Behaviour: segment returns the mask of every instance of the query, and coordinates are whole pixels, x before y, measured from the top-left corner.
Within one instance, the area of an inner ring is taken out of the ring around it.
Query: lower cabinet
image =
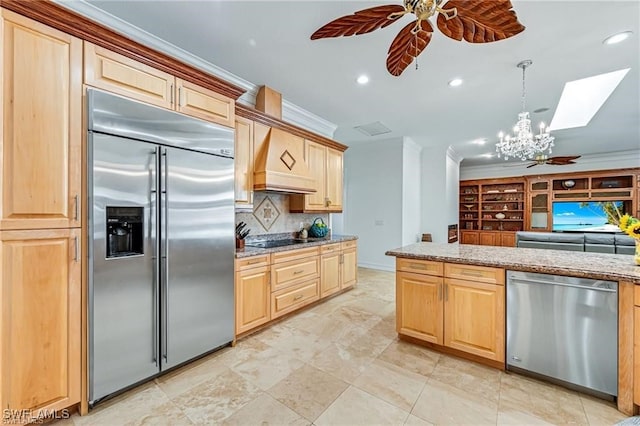
[[[281,316],[290,313],[322,298],[334,294],[343,289],[353,286],[357,281],[357,241],[353,240],[344,242],[291,250],[236,259],[235,264],[235,278],[236,336],[242,334]]]
[[[505,231],[476,231],[460,230],[460,243],[464,244],[485,245],[498,246],[515,247],[516,240],[515,236],[515,232]]]
[[[235,333],[237,335],[268,322],[271,318],[270,302],[271,298],[270,283],[270,274],[269,255],[264,255],[254,258],[240,259],[236,261],[235,286],[236,319],[235,324]]]
[[[13,410],[6,413],[17,413],[20,409],[25,416],[51,415],[54,410],[67,408],[80,402],[81,383],[81,290],[80,229],[65,229],[21,231],[0,231],[1,282],[0,327],[3,337],[0,343],[0,402],[3,409]],[[13,417],[9,422],[19,423],[19,419]]]
[[[482,357],[493,361],[504,362],[505,295],[504,288],[504,269],[492,268],[419,260],[398,258],[396,266],[396,327],[399,334],[408,336]]]

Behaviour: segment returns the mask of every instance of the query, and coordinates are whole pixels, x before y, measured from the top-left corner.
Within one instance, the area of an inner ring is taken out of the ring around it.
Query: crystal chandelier
[[[539,130],[539,134],[534,135],[532,131],[529,112],[525,111],[525,71],[528,66],[532,65],[532,60],[524,60],[517,64],[517,67],[522,69],[522,111],[518,115],[518,120],[516,124],[513,128],[514,135],[501,133],[497,134],[500,139],[496,146],[498,157],[503,156],[506,161],[511,157],[518,158],[523,161],[533,159],[537,156],[546,155],[545,150],[551,153],[555,138],[549,134],[549,127],[546,127],[544,123],[540,123]]]

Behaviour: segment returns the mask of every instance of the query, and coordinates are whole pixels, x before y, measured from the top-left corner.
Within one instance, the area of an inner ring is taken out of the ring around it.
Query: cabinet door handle
[[[445,301],[448,301],[448,284],[444,284]]]
[[[293,299],[293,301],[295,301],[300,299],[304,296],[302,294],[295,296]]]
[[[172,83],[170,86],[170,105],[173,105],[174,103],[174,86]]]
[[[76,194],[74,197],[74,220],[77,221],[79,217],[79,196]]]
[[[77,236],[75,236],[74,239],[74,261],[77,263],[79,260],[79,240]]]
[[[304,270],[297,270],[299,271],[294,271],[293,274],[296,275],[300,274],[304,272]]]
[[[263,261],[259,260],[255,260],[253,261],[248,261],[247,263],[248,265],[260,263]]]
[[[181,107],[182,102],[180,101],[182,100],[181,95],[181,87],[178,87],[178,100],[177,98],[178,103],[178,107]]]

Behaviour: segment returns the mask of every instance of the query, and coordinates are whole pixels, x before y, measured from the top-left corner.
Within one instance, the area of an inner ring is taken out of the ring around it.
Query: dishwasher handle
[[[508,281],[508,285],[517,283],[530,284],[538,284],[560,286],[565,287],[569,287],[602,292],[617,293],[617,289],[597,287],[592,286],[567,283],[543,280],[539,280],[530,278],[512,278]]]

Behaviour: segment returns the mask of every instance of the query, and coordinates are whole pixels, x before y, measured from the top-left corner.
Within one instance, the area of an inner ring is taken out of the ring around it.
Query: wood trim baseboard
[[[305,129],[283,121],[275,117],[270,116],[262,112],[248,106],[239,104],[236,103],[236,115],[274,128],[278,128],[295,135],[312,141],[325,146],[344,152],[348,147],[333,140],[317,134]]]
[[[180,78],[236,100],[243,94],[245,90],[215,76],[206,73],[194,67],[153,49],[149,48],[83,16],[69,10],[49,0],[0,0],[0,6],[7,9],[79,38],[90,42]]]

